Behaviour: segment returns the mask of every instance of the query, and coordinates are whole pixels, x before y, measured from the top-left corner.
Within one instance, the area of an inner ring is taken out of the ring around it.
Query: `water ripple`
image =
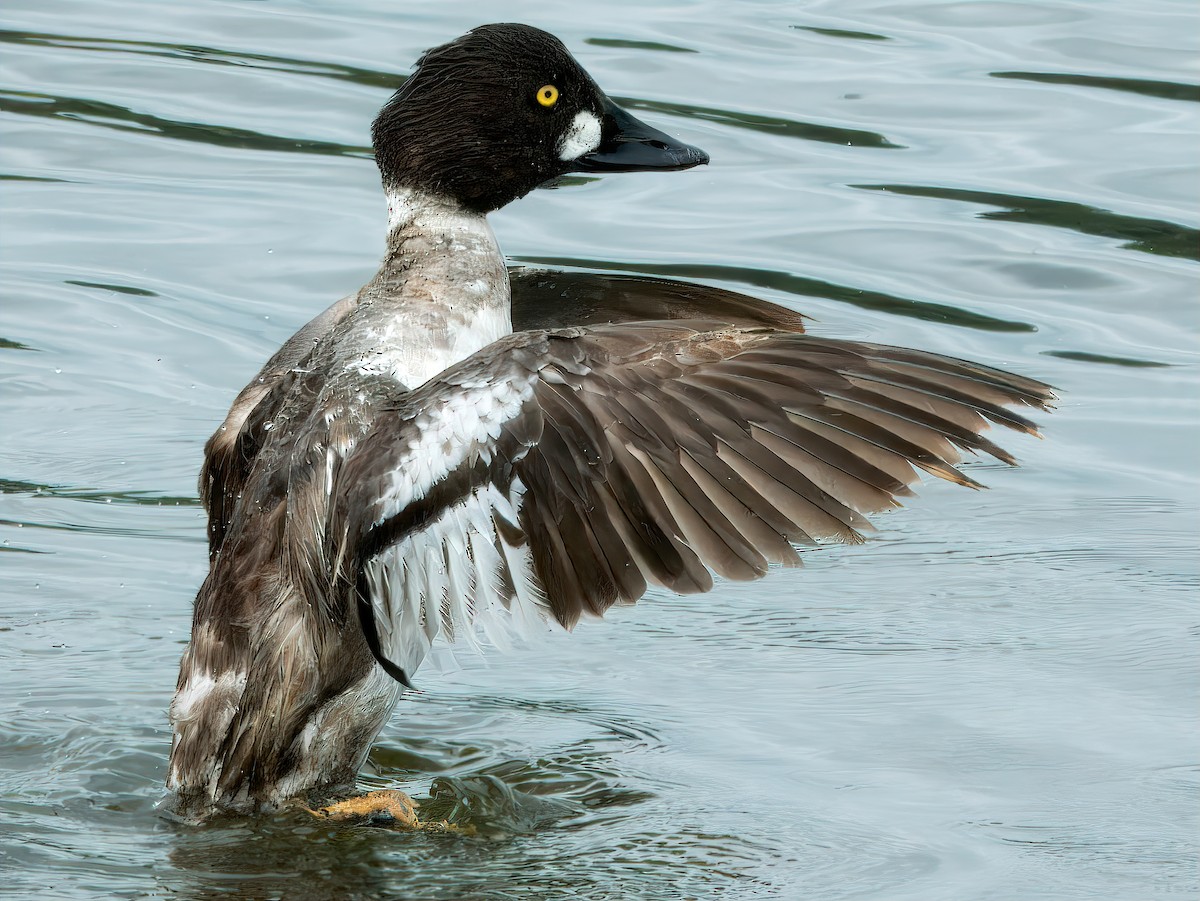
[[[116,491],[105,491],[89,488],[67,487],[0,478],[0,494],[10,494],[37,497],[47,497],[64,498],[108,504],[151,506],[200,507],[201,503],[198,496],[182,496],[166,495],[144,490]]]

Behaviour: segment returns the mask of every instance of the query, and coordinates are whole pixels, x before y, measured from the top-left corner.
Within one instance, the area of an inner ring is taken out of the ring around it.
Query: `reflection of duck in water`
[[[975,484],[952,467],[959,447],[1012,458],[978,434],[989,421],[1032,433],[1034,427],[1003,404],[1047,405],[1047,386],[984,366],[916,351],[805,336],[798,315],[771,304],[719,290],[662,281],[518,273],[511,282],[485,215],[566,172],[683,169],[707,162],[706,154],[652,129],[615,107],[552,35],[520,25],[491,25],[429,52],[374,122],[374,144],[390,207],[387,255],[373,281],[302,328],[243,391],[209,444],[200,486],[209,512],[211,570],[197,597],[192,634],[171,711],[174,733],[168,783],[178,815],[196,821],[220,811],[254,812],[296,797],[313,802],[348,792],[375,736],[435,638],[472,641],[545,620],[571,628],[581,616],[639,598],[652,583],[685,593],[711,589],[711,571],[736,580],[761,577],[771,563],[798,563],[793,545],[821,537],[857,541],[866,513],[891,507],[921,469],[968,486]]]

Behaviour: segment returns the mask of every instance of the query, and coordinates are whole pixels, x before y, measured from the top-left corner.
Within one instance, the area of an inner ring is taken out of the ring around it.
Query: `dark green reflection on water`
[[[891,39],[887,36],[874,33],[852,30],[793,25],[793,29],[807,31],[825,36],[845,39],[871,41],[886,41]]]
[[[763,861],[781,861],[785,850],[719,830],[706,831],[686,821],[673,830],[631,822],[603,823],[604,832],[590,843],[567,826],[536,834],[474,838],[455,833],[408,832],[314,824],[311,817],[294,813],[246,824],[175,830],[167,857],[169,866],[154,870],[160,893],[188,901],[284,898],[295,901],[380,899],[502,901],[550,901],[560,899],[656,899],[724,897],[729,890],[741,897],[781,897],[775,886],[755,876]]]
[[[651,41],[599,38],[587,38],[584,43],[596,46],[680,53],[698,53],[693,49],[674,45]]]
[[[260,54],[229,51],[203,46],[89,37],[81,37],[0,29],[0,43],[59,47],[97,52],[129,54],[198,61],[208,64],[272,70],[315,76],[393,90],[405,81],[407,76],[332,63],[318,62]]]
[[[990,72],[991,77],[1054,84],[1063,84],[1120,91],[1164,99],[1200,102],[1200,85],[1154,80],[1061,73],[1047,73],[1014,71]]]
[[[68,180],[64,179],[49,177],[19,175],[15,174],[6,174],[0,173],[0,181],[44,182],[55,183],[68,183]]]
[[[1107,210],[1078,203],[990,192],[941,187],[886,184],[849,185],[859,189],[1007,207],[1003,210],[982,212],[979,218],[1026,223],[1068,229],[1080,233],[1125,241],[1123,248],[1166,256],[1200,260],[1200,230],[1167,221],[1126,216]]]
[[[129,286],[106,283],[100,283],[78,280],[67,280],[63,283],[81,287],[98,289],[132,296],[145,297],[159,297],[159,293],[149,290]]]
[[[818,124],[770,116],[685,104],[626,97],[613,97],[617,102],[626,108],[718,123],[722,125],[806,140],[848,146],[887,149],[903,149],[903,145],[894,143],[881,134],[871,131]]]
[[[240,149],[370,158],[372,154],[369,147],[275,136],[240,128],[168,119],[145,113],[140,113],[121,106],[100,101],[56,96],[30,92],[0,92],[0,112],[48,118],[58,118],[82,122],[121,131],[149,133],[182,140]]]
[[[1061,351],[1052,350],[1042,351],[1043,355],[1076,361],[1137,368],[1152,368],[1169,367],[1173,364],[1132,358],[1111,356],[1079,351]]]
[[[33,351],[37,349],[22,343],[1,337],[0,338],[0,349],[7,349]]]
[[[864,290],[799,276],[783,271],[714,264],[685,264],[623,263],[563,257],[513,256],[515,260],[536,265],[577,267],[688,279],[701,278],[737,282],[799,296],[821,297],[857,307],[924,321],[938,322],[991,332],[1035,332],[1034,324],[988,316],[949,305],[899,297],[879,292]]]

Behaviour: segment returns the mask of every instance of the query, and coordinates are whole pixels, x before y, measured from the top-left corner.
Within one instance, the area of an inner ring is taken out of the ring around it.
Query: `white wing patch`
[[[402,450],[390,484],[377,502],[375,524],[379,525],[428,493],[434,485],[463,463],[478,457],[490,462],[491,449],[504,424],[517,416],[526,400],[532,396],[533,376],[526,380],[514,380],[484,384],[461,384],[437,409],[417,416],[415,436]]]
[[[588,111],[580,111],[574,118],[564,134],[559,144],[559,159],[563,161],[572,161],[596,150],[600,146],[602,134],[600,119],[593,113]]]
[[[367,563],[366,573],[382,655],[411,676],[429,653],[436,639],[464,643],[477,649],[484,643],[504,649],[513,638],[548,628],[553,618],[534,576],[528,545],[512,545],[503,537],[516,531],[524,486],[516,480],[507,494],[489,483],[443,511],[438,519],[400,540]]]

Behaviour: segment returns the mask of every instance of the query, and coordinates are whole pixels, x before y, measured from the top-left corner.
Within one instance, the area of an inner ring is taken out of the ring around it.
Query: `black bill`
[[[624,172],[649,170],[670,171],[681,170],[708,163],[709,155],[699,148],[684,143],[644,123],[606,97],[602,125],[602,142],[598,149],[579,158],[573,163],[570,172]]]

